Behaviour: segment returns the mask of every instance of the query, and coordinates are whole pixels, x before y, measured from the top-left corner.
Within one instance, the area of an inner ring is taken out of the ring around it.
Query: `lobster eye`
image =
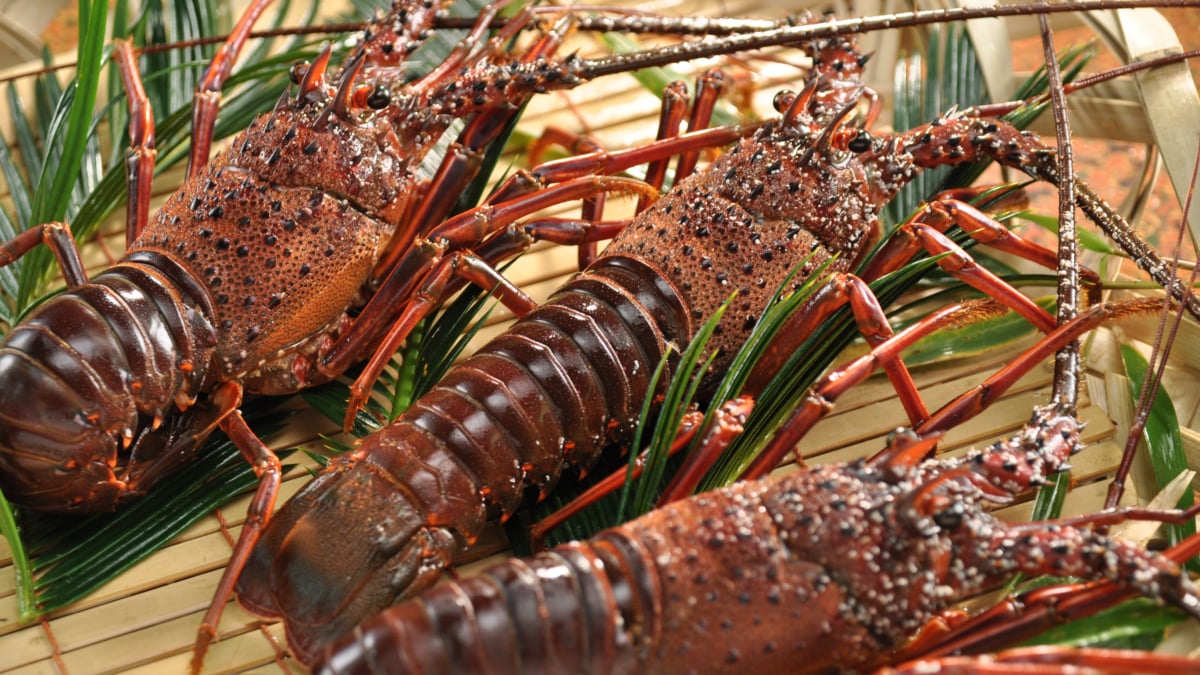
[[[308,64],[299,62],[293,64],[289,70],[289,78],[292,84],[299,84],[303,79],[308,70],[309,66]]]
[[[789,108],[795,99],[796,95],[795,91],[783,90],[777,93],[773,99],[773,106],[776,112],[783,113]]]
[[[367,100],[367,105],[372,109],[377,110],[385,108],[390,104],[390,95],[386,89],[380,85],[376,85],[371,94]]]
[[[959,501],[952,501],[946,508],[939,511],[932,516],[935,523],[944,530],[953,530],[959,527],[963,522],[965,511],[963,504]]]
[[[864,130],[860,130],[857,136],[848,143],[847,148],[854,153],[862,153],[868,151],[871,147],[871,138],[869,133]]]

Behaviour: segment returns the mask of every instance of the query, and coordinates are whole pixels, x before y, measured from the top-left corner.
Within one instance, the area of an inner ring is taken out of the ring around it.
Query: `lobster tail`
[[[278,512],[251,557],[237,589],[239,601],[250,610],[263,616],[290,616],[288,642],[299,658],[306,661],[330,636],[347,632],[362,620],[408,594],[429,588],[463,545],[460,535],[432,523],[440,506],[424,502],[420,495],[422,481],[416,477],[408,487],[399,485],[393,473],[357,453],[337,458],[302,495]],[[476,512],[455,514],[462,526],[474,533],[484,522],[483,504],[467,505]],[[332,519],[344,524],[333,537],[322,524]],[[425,485],[438,485],[434,479]]]
[[[101,275],[95,281],[48,300],[12,331],[0,347],[0,421],[0,485],[13,500],[27,507],[68,512],[110,510],[122,500],[140,492],[169,465],[178,463],[180,444],[194,443],[195,435],[212,422],[203,415],[175,424],[160,426],[173,408],[189,406],[206,372],[207,352],[213,343],[209,324],[183,304],[175,287],[161,272],[140,265],[126,265]],[[38,409],[36,418],[15,415],[12,411]]]

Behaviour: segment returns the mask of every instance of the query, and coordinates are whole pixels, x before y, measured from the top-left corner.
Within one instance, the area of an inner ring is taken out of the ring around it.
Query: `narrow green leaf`
[[[76,181],[87,135],[91,127],[92,112],[98,88],[101,60],[104,44],[104,28],[107,22],[107,2],[79,0],[80,21],[79,48],[77,60],[79,65],[77,77],[69,89],[74,91],[75,104],[69,106],[65,127],[59,118],[64,107],[61,103],[47,135],[47,144],[51,146],[61,144],[63,155],[52,177],[44,170],[38,180],[33,211],[33,223],[43,223],[63,219],[66,212],[66,197]]]
[[[663,478],[666,474],[667,452],[677,434],[684,415],[695,400],[697,390],[716,355],[711,353],[705,357],[708,340],[735,296],[730,296],[700,330],[679,359],[678,372],[667,392],[658,415],[658,422],[654,424],[651,445],[656,451],[651,454],[641,477],[637,479],[630,512],[618,511],[618,518],[636,517],[652,510],[663,485]],[[653,419],[644,417],[640,420]]]
[[[1102,237],[1087,229],[1078,229],[1077,232],[1079,245],[1082,249],[1106,255],[1117,255],[1120,253],[1112,248]],[[1028,211],[1023,211],[1014,215],[1016,218],[1030,222],[1041,227],[1057,236],[1059,230],[1057,217],[1043,214],[1039,214]]]
[[[14,84],[10,83],[7,92],[9,108],[14,128],[20,155],[26,167],[26,176],[38,176],[41,171],[41,155],[33,129],[32,119],[18,93]],[[23,220],[26,227],[32,220],[32,211],[29,219]]]
[[[1048,477],[1046,484],[1037,491],[1031,516],[1031,521],[1050,520],[1060,517],[1067,493],[1070,491],[1070,478],[1069,471],[1059,471]]]
[[[4,139],[0,136],[0,169],[3,173],[14,207],[14,213],[18,223],[27,224],[31,222],[32,214],[32,200],[29,188],[14,161],[10,147]],[[14,91],[10,87],[10,92]]]
[[[13,558],[12,562],[16,578],[15,582],[19,621],[27,624],[37,616],[32,570],[11,505],[0,491],[0,533],[7,541]]]
[[[1164,630],[1187,618],[1178,608],[1159,605],[1153,601],[1145,598],[1137,598],[1091,616],[1049,630],[1035,638],[1025,642],[1022,646],[1051,645],[1078,647],[1133,649],[1150,649],[1158,644]]]
[[[1000,349],[1037,333],[1037,329],[1025,319],[1013,312],[1007,312],[999,316],[992,317],[962,326],[944,328],[918,341],[903,352],[904,363],[910,367],[955,358],[963,358],[980,355]],[[1055,302],[1053,298],[1043,298],[1036,302],[1052,313]],[[898,332],[910,322],[901,322],[892,327]]]
[[[1173,479],[1188,468],[1181,435],[1179,422],[1168,394],[1163,388],[1155,393],[1142,437],[1149,453],[1158,489],[1162,489]],[[1130,345],[1121,345],[1121,354],[1125,366],[1131,395],[1134,400],[1140,400],[1148,366],[1144,357]],[[1174,545],[1196,532],[1194,519],[1182,524],[1166,526],[1170,544]],[[1191,507],[1194,502],[1192,493],[1188,490],[1175,506],[1181,510]]]
[[[626,481],[620,494],[614,522],[618,524],[625,521],[624,514],[630,510],[629,505],[635,498],[633,473],[634,473],[637,454],[636,450],[630,450],[626,476]],[[654,430],[649,421],[652,417],[653,403],[654,396],[646,396],[639,412],[638,424],[635,429],[631,445],[634,449],[643,447],[642,438],[653,434]],[[654,371],[649,381],[649,391],[656,391],[668,367],[671,350],[668,349]]]

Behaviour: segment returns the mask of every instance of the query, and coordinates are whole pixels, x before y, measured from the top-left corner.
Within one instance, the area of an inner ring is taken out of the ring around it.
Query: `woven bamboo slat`
[[[244,517],[248,499],[244,496],[195,525],[165,548],[82,602],[29,627],[18,625],[8,544],[0,540],[0,673],[184,672],[197,627]],[[629,77],[613,77],[567,94],[555,94],[535,100],[521,121],[521,129],[535,136],[549,124],[589,132],[614,148],[649,140],[654,132],[658,101]],[[1111,348],[1119,341],[1149,341],[1153,335],[1153,321],[1132,321],[1096,340],[1081,415],[1087,423],[1085,440],[1091,447],[1072,462],[1078,486],[1067,499],[1066,514],[1093,512],[1102,502],[1107,480],[1120,456],[1125,422],[1115,424],[1105,408],[1118,408]],[[849,393],[831,416],[819,423],[801,446],[808,461],[839,461],[879,450],[887,433],[906,419],[887,381],[877,377]],[[304,670],[288,656],[281,626],[256,619],[231,602],[220,624],[221,640],[213,645],[205,664],[205,672]],[[1051,377],[1048,365],[1035,369],[985,414],[947,433],[944,445],[951,452],[1004,437],[1026,422],[1032,407],[1047,400]],[[1200,463],[1200,396],[1195,387],[1200,339],[1195,324],[1188,324],[1179,342],[1166,387],[1175,397],[1194,467]],[[931,407],[947,400],[1009,360],[1023,345],[1013,345],[1007,351],[916,369],[917,382]],[[536,298],[543,298],[575,269],[575,251],[543,244],[512,268],[511,277]],[[783,12],[756,0],[738,0],[717,6],[701,2],[643,7],[673,13],[722,13],[732,16],[779,16]],[[752,100],[760,114],[770,114],[770,100],[777,86],[797,77],[799,70],[780,61],[759,62]],[[273,442],[274,447],[321,447],[318,434],[336,432],[334,425],[313,421],[311,417]],[[306,460],[285,481],[278,503],[282,503],[308,480]],[[476,340],[476,344],[499,331],[509,317],[501,310]],[[1026,502],[1003,510],[1005,518],[1026,519],[1029,507]],[[488,537],[484,550],[496,550],[504,545],[498,535]],[[1156,199],[1180,209],[1172,196],[1158,191]],[[169,177],[155,185],[159,194],[171,190]],[[581,44],[584,51],[599,49],[591,42]],[[1172,216],[1155,214],[1169,226]],[[779,61],[795,56],[786,51]],[[467,573],[481,562],[465,566]]]

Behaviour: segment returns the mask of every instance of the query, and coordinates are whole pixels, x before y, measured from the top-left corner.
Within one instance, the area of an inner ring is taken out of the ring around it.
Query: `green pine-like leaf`
[[[1180,426],[1174,407],[1166,391],[1161,389],[1155,393],[1150,405],[1150,413],[1142,433],[1159,490],[1163,489],[1173,479],[1188,468],[1187,459],[1184,452]],[[1149,367],[1145,358],[1130,345],[1122,344],[1120,348],[1122,359],[1125,365],[1130,393],[1134,400],[1139,400],[1143,393],[1142,388]],[[1196,533],[1195,523],[1192,519],[1182,524],[1171,524],[1166,526],[1169,542],[1173,545]],[[1193,494],[1189,489],[1175,506],[1180,509],[1187,509],[1194,504]]]

